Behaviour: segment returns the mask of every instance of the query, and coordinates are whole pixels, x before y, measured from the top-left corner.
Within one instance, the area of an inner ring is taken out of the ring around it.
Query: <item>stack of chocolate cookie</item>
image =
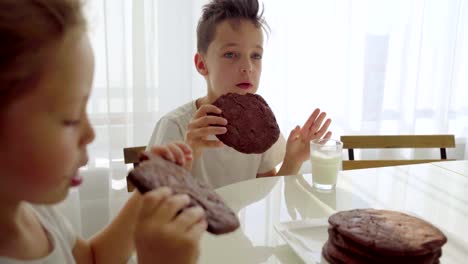
[[[398,212],[393,211],[369,209],[356,209],[358,210],[344,211],[336,213],[329,218],[329,222],[330,226],[328,230],[329,238],[323,247],[322,254],[327,261],[332,264],[339,263],[359,263],[363,264],[368,263],[396,263],[401,264],[410,263],[414,264],[423,263],[439,263],[439,259],[442,254],[441,248],[445,244],[447,240],[445,236],[440,230],[424,220]]]

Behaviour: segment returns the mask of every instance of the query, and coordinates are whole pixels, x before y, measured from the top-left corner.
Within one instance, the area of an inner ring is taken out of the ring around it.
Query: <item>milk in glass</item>
[[[311,154],[312,172],[313,182],[318,184],[325,185],[335,185],[337,181],[337,176],[339,171],[341,167],[341,155],[336,153],[330,154],[322,153],[316,151]]]

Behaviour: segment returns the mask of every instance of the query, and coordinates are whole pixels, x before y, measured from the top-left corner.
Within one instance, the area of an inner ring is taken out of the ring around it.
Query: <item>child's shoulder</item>
[[[73,263],[74,261],[72,251],[75,245],[78,235],[73,229],[67,220],[54,205],[39,205],[27,203],[24,203],[25,209],[28,213],[28,217],[35,217],[39,222],[47,234],[49,241],[53,246],[53,249],[50,254],[39,261],[20,261],[7,259],[5,260],[0,258],[1,263],[52,263]]]
[[[52,222],[61,221],[63,217],[57,210],[54,206],[44,205],[35,205],[31,204],[30,207],[33,212],[39,217],[41,221]]]
[[[162,120],[181,121],[186,121],[186,119],[190,120],[193,116],[197,109],[196,110],[196,105],[195,100],[193,100],[178,107],[164,115],[161,119]]]
[[[65,216],[58,210],[56,206],[46,205],[31,205],[31,208],[42,224],[49,232],[53,230],[57,233],[61,235],[69,244],[73,245],[77,235],[71,224]]]
[[[60,225],[64,225],[68,228],[70,224],[67,219],[57,207],[58,206],[50,205],[31,205],[32,210],[33,210],[40,219],[41,221],[45,222],[50,223],[55,226]]]

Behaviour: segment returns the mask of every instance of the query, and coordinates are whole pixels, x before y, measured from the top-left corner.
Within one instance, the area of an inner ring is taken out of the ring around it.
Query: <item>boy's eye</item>
[[[64,120],[63,123],[65,126],[75,126],[79,125],[81,120],[79,119],[75,119],[77,120]]]
[[[259,60],[262,59],[262,55],[257,53],[253,55],[252,58]]]
[[[235,56],[236,55],[232,52],[227,52],[222,55],[226,58],[234,58]]]

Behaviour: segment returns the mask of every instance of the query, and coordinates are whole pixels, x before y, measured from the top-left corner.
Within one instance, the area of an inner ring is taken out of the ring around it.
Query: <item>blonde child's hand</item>
[[[193,160],[191,147],[186,144],[182,142],[175,142],[164,145],[158,146],[154,146],[149,150],[153,153],[162,157],[167,160],[177,164],[184,167]]]
[[[135,243],[137,251],[138,263],[162,263],[185,264],[197,263],[199,252],[199,242],[207,227],[203,209],[199,207],[193,207],[180,211],[188,205],[190,201],[188,195],[172,195],[170,188],[164,187],[147,193],[143,195],[140,213],[137,221],[135,233]]]
[[[203,105],[198,109],[193,118],[189,123],[186,135],[186,141],[192,149],[194,154],[194,158],[198,158],[201,154],[203,148],[211,148],[223,146],[222,142],[218,140],[209,140],[208,136],[212,135],[216,135],[223,134],[227,132],[227,127],[223,127],[227,125],[227,120],[221,117],[212,115],[208,115],[208,113],[220,114],[221,110],[215,106],[210,104],[206,105]]]
[[[299,169],[303,162],[309,158],[310,154],[310,142],[311,140],[323,138],[324,139],[329,139],[333,133],[331,131],[327,131],[331,123],[331,119],[327,119],[324,123],[326,116],[326,112],[321,112],[317,107],[305,123],[303,127],[297,126],[292,130],[288,138],[287,142],[285,159],[285,163],[288,162],[295,163],[292,167]]]

